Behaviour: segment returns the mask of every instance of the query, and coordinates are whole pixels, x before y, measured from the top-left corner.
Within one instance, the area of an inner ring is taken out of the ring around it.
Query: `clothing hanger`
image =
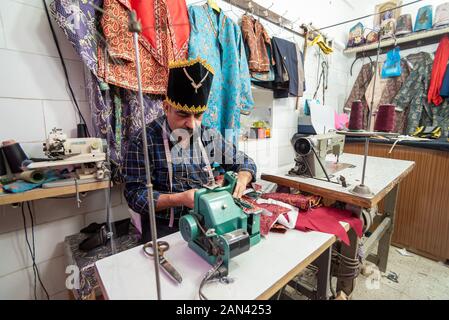
[[[221,9],[220,8],[216,2],[215,0],[207,0],[207,4],[214,10],[218,13],[220,13]]]
[[[352,73],[353,67],[356,61],[361,58],[363,59],[368,58],[371,64],[373,63],[373,62],[370,56],[366,56],[364,52],[361,56],[356,56],[356,57],[352,64],[351,63],[350,72],[350,76],[352,76]]]

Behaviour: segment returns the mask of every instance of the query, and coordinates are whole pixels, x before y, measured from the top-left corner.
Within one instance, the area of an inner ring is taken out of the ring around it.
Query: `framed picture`
[[[392,18],[397,20],[401,14],[401,8],[395,9],[393,9],[402,4],[402,0],[390,0],[392,1],[387,1],[380,4],[376,5],[375,10],[376,15],[374,17],[374,29],[379,29],[383,21],[387,20]]]

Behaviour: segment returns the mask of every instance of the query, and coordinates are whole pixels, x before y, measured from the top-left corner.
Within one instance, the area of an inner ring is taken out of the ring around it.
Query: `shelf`
[[[442,28],[433,30],[416,32],[397,38],[397,44],[402,50],[438,43],[443,35],[449,33],[449,27]],[[362,53],[366,56],[372,56],[376,54],[378,43],[374,43],[346,49],[343,52],[346,54],[350,54],[355,53],[360,56]],[[395,40],[391,37],[390,39],[382,40],[380,45],[381,53],[385,53],[389,49],[394,46]]]
[[[75,185],[69,186],[50,188],[46,189],[41,188],[28,191],[22,193],[12,194],[6,194],[0,195],[0,205],[4,205],[17,203],[60,196],[72,194],[76,194],[76,189]],[[105,189],[109,187],[109,181],[103,181],[101,182],[97,182],[82,184],[78,184],[78,192],[84,192]]]

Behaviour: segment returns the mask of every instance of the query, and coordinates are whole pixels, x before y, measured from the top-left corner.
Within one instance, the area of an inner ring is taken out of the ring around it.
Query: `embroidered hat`
[[[213,68],[204,60],[200,58],[198,58],[191,60],[186,60],[171,62],[169,65],[169,75],[167,93],[165,102],[176,109],[190,113],[198,114],[206,111],[210,91],[214,74]]]
[[[435,16],[434,27],[441,27],[449,24],[449,2],[447,2],[437,6],[435,13]]]
[[[403,15],[402,15],[398,18],[396,26],[396,35],[404,35],[412,32],[413,31],[412,24],[412,18],[410,14],[405,14]]]
[[[381,25],[380,39],[385,39],[393,37],[395,33],[396,27],[396,20],[393,18],[389,19],[387,19],[382,22]]]
[[[417,31],[428,30],[432,28],[432,22],[433,18],[432,14],[433,10],[433,6],[431,5],[426,5],[428,6],[421,7],[418,11],[416,18],[414,31],[416,32]]]

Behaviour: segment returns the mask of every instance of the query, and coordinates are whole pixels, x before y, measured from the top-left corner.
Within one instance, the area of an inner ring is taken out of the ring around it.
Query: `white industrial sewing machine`
[[[81,165],[81,168],[76,170],[77,179],[84,179],[95,178],[99,180],[104,179],[106,169],[105,165],[106,157],[104,150],[105,144],[101,138],[69,138],[59,129],[54,128],[43,145],[43,151],[49,159],[48,161],[33,162],[26,167],[29,169],[40,169],[44,168],[65,166],[72,165]]]
[[[343,153],[345,138],[346,136],[331,132],[331,133],[307,136],[296,134],[292,137],[291,142],[296,153],[295,163],[295,167],[290,170],[289,174],[298,175],[308,175],[314,178],[319,178],[328,177],[328,173],[326,169],[326,155],[333,154],[337,157],[337,164],[339,156]]]

